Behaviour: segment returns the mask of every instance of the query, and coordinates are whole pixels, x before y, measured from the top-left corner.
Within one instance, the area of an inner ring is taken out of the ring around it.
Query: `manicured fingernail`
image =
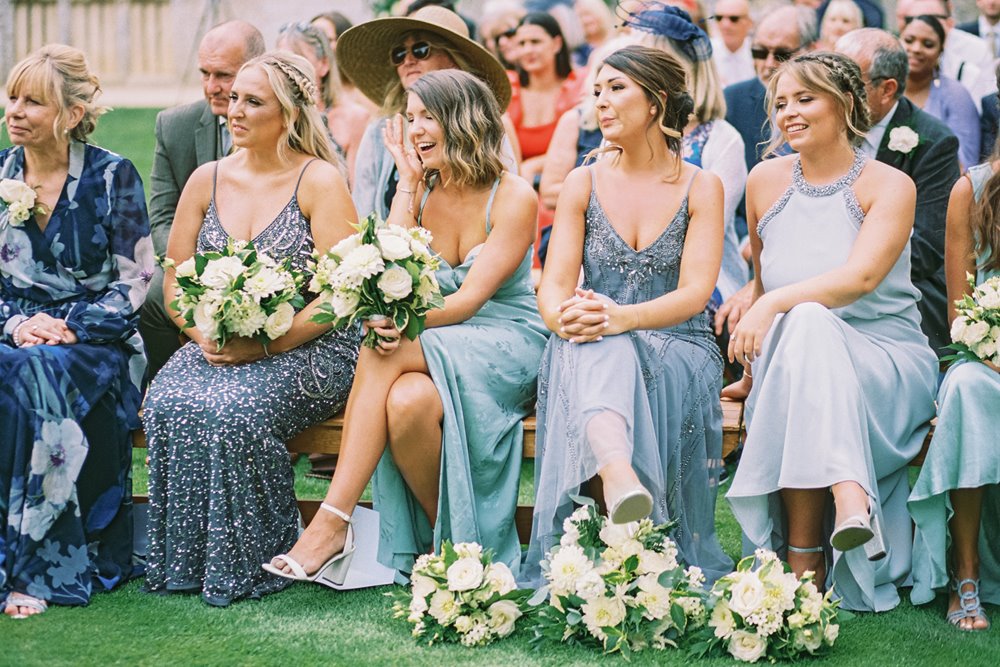
[[[609,327],[609,322],[605,321],[603,324],[603,328],[605,328]]]
[[[564,327],[560,327],[560,332],[563,333],[565,332],[565,328]]]
[[[603,336],[598,336],[596,339],[598,342],[603,340]]]
[[[561,318],[558,318],[557,321],[557,323],[562,324],[563,322]]]

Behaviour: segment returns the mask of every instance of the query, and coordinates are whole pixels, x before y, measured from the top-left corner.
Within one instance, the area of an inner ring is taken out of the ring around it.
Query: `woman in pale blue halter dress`
[[[722,185],[717,176],[681,161],[681,134],[693,104],[685,89],[684,69],[674,57],[658,49],[632,45],[608,55],[596,76],[597,109],[605,139],[621,152],[571,172],[560,195],[548,259],[539,292],[539,307],[552,332],[540,370],[533,530],[522,579],[533,585],[541,582],[540,560],[560,541],[564,521],[574,509],[574,498],[591,478],[600,477],[610,520],[626,524],[650,514],[655,522],[677,521],[672,535],[686,564],[700,566],[711,582],[733,567],[716,539],[714,525],[718,478],[721,467],[721,359],[704,308],[713,290],[721,262],[723,242]],[[644,90],[663,90],[666,102]],[[577,287],[582,266],[584,283]]]
[[[747,200],[756,272],[755,302],[735,328],[729,356],[752,367],[753,386],[747,402],[748,437],[728,497],[744,533],[746,548],[766,547],[783,553],[797,575],[813,569],[819,585],[831,586],[847,609],[884,611],[899,603],[896,587],[905,583],[910,571],[911,530],[905,503],[908,493],[907,464],[919,451],[933,413],[937,363],[919,326],[916,291],[910,281],[909,236],[913,221],[915,194],[912,182],[897,170],[867,158],[856,148],[871,123],[865,106],[850,101],[867,99],[859,68],[841,55],[823,53],[801,56],[784,65],[769,83],[768,102],[778,130],[775,143],[785,140],[799,154],[764,161],[751,173]]]
[[[948,621],[966,630],[987,630],[989,622],[979,602],[1000,603],[1000,446],[1000,369],[986,363],[956,362],[948,371],[938,393],[938,421],[927,455],[908,504],[915,523],[912,603],[921,604],[934,600],[937,592],[950,589]],[[995,196],[986,185],[995,178],[996,162],[975,166],[954,186],[949,204],[946,243],[946,261],[949,304],[970,292],[965,273],[975,273],[977,285],[1000,273],[995,251],[998,225],[997,219],[980,209],[984,193],[995,208]]]
[[[545,343],[545,328],[537,312],[530,275],[536,196],[527,181],[503,171],[500,153],[503,132],[499,108],[491,91],[476,77],[456,69],[427,73],[410,86],[407,105],[408,137],[414,148],[404,148],[401,117],[390,123],[385,139],[401,175],[388,222],[406,226],[421,225],[433,234],[432,247],[442,262],[436,275],[445,298],[445,308],[428,313],[427,329],[411,342],[383,320],[369,323],[385,340],[375,349],[363,349],[347,408],[340,457],[321,511],[290,553],[278,556],[265,568],[281,576],[335,583],[346,575],[352,546],[349,516],[374,472],[373,501],[380,515],[379,562],[406,573],[419,555],[438,549],[442,540],[479,543],[516,571],[521,556],[514,519],[522,455],[522,420],[532,410],[540,355]]]

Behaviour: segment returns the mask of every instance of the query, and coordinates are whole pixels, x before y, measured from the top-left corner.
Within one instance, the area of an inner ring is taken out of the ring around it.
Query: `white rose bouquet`
[[[0,184],[0,212],[6,212],[6,220],[9,225],[16,227],[21,227],[33,213],[45,215],[46,211],[44,206],[36,205],[37,197],[37,192],[25,183],[15,179],[1,179]]]
[[[650,519],[619,525],[600,515],[592,499],[573,497],[581,505],[566,519],[560,545],[548,553],[541,566],[547,582],[530,601],[538,607],[533,642],[536,647],[546,641],[600,647],[607,653],[620,652],[624,655],[647,648],[662,650],[677,645],[687,632],[706,623],[704,576],[698,567],[685,568],[677,559],[677,546],[668,536],[673,524],[654,525]]]
[[[230,239],[224,251],[197,253],[177,266],[168,258],[161,262],[165,268],[175,266],[177,297],[171,304],[185,320],[184,328],[195,327],[206,337],[217,342],[219,350],[234,336],[257,338],[265,345],[286,333],[291,327],[296,310],[304,306],[304,298],[299,292],[305,277],[291,269],[288,257],[280,264],[266,255],[255,250],[252,243]]]
[[[746,662],[792,660],[808,655],[823,655],[833,646],[839,632],[839,624],[853,615],[837,608],[839,603],[831,600],[832,590],[823,595],[817,589],[811,572],[800,579],[771,551],[759,549],[754,554],[741,560],[735,571],[719,579],[712,588],[708,601],[710,614],[707,627],[701,631],[701,641],[692,647],[692,653],[699,657],[710,655],[723,656],[727,653],[737,660]]]
[[[953,343],[949,347],[957,353],[946,358],[947,360],[962,359],[972,361],[987,361],[1000,366],[1000,286],[1000,276],[995,276],[976,286],[974,275],[966,274],[973,291],[971,295],[967,294],[955,303],[957,313],[951,328],[951,336]]]
[[[504,563],[492,563],[492,552],[475,543],[453,544],[445,540],[438,555],[423,554],[416,560],[411,576],[411,588],[388,593],[396,599],[393,606],[394,617],[403,618],[414,625],[412,635],[417,638],[426,638],[429,645],[439,642],[454,642],[469,646],[479,646],[509,635],[514,631],[517,620],[523,616],[522,606],[530,591],[517,589],[513,573]]]
[[[412,341],[425,327],[426,313],[431,309],[443,307],[444,303],[435,274],[440,262],[430,249],[431,234],[422,227],[407,228],[386,224],[373,214],[357,225],[358,232],[343,240],[324,254],[315,256],[310,268],[312,275],[309,289],[323,298],[320,310],[311,320],[320,323],[333,323],[335,329],[350,325],[359,319],[387,318]],[[366,347],[377,347],[379,336],[370,329],[362,341]]]

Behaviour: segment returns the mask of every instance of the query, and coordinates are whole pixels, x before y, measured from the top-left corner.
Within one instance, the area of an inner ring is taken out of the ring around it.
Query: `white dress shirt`
[[[965,86],[979,110],[982,97],[996,91],[995,77],[993,67],[994,60],[985,41],[979,37],[954,28],[948,35],[939,63],[941,73],[950,78],[957,80]]]
[[[880,145],[890,122],[897,110],[899,102],[897,101],[883,118],[869,130],[860,149],[871,159],[875,159]]]
[[[756,72],[750,50],[750,40],[748,36],[737,51],[731,53],[721,38],[711,38],[713,58],[723,86],[727,86],[756,77]]]

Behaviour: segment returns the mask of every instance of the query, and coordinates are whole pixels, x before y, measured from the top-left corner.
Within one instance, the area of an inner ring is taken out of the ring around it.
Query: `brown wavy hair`
[[[1000,270],[1000,171],[994,171],[985,184],[982,194],[972,209],[970,222],[974,237],[974,253],[976,258],[986,255],[982,261],[977,263],[977,268],[982,271],[993,271]],[[1000,159],[1000,147],[996,147],[991,157],[993,164]]]

